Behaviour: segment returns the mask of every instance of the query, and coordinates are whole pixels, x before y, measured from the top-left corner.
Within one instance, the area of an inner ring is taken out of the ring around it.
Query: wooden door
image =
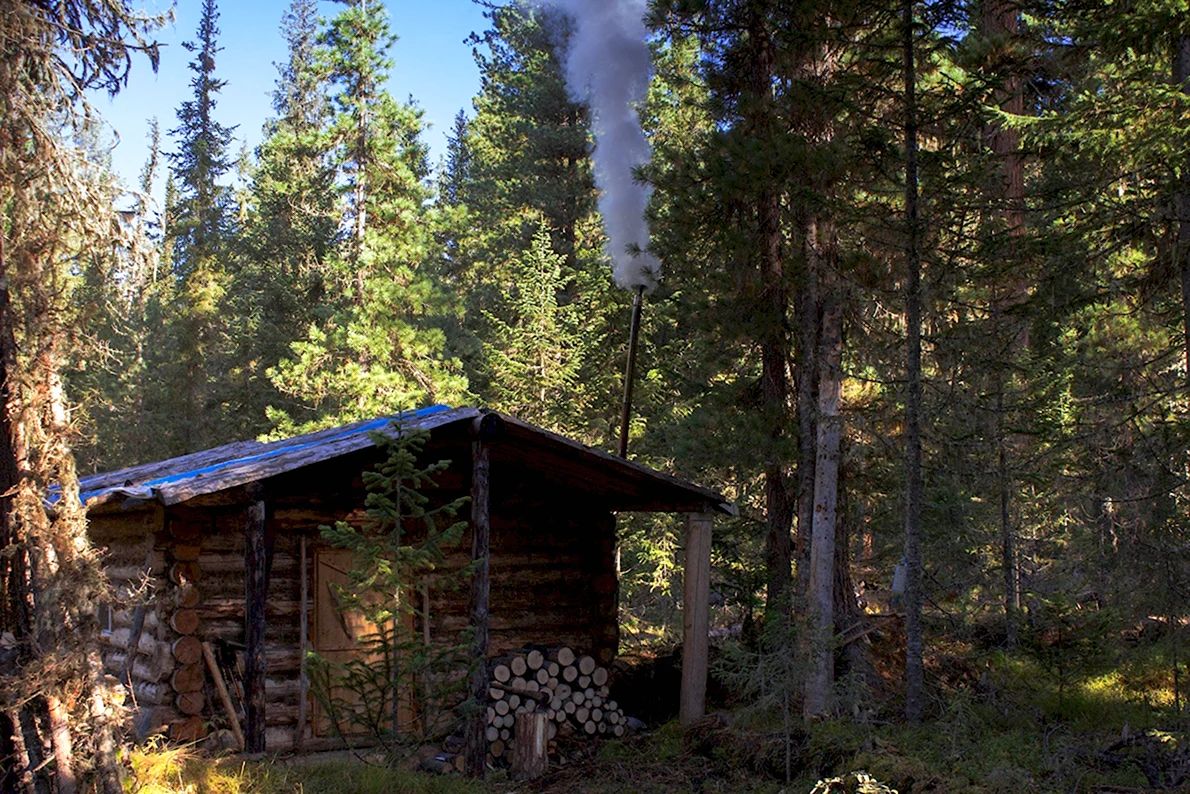
[[[357,609],[346,608],[341,589],[351,586],[352,552],[343,549],[317,548],[315,554],[313,650],[330,663],[332,671],[331,701],[338,704],[338,730],[346,734],[370,733],[369,724],[383,730],[391,730],[391,702],[379,702],[378,692],[385,686],[384,651],[374,646],[378,628]],[[314,733],[318,736],[334,735],[335,731],[330,714],[318,703],[314,713]],[[400,699],[398,718],[402,726],[410,725],[413,716],[408,695]],[[346,686],[341,672],[349,665],[354,667],[352,679],[365,682],[362,687]],[[361,666],[375,671],[375,683],[369,684]],[[410,615],[405,630],[413,630]]]

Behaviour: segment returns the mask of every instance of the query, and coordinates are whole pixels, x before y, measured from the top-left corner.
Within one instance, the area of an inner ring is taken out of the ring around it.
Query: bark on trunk
[[[116,736],[110,713],[109,706],[105,697],[104,670],[98,651],[89,652],[88,661],[90,679],[92,728],[95,739],[96,752],[99,760],[97,771],[99,780],[98,790],[105,794],[122,794],[123,790],[120,779],[119,766],[116,757]]]
[[[65,707],[57,696],[49,695],[46,699],[51,744],[55,768],[55,784],[56,794],[74,794],[78,786],[77,779],[74,770],[73,745],[70,733],[70,724],[69,715]]]
[[[906,311],[907,315],[906,482],[905,554],[907,573],[906,602],[906,717],[911,722],[920,721],[923,709],[923,644],[921,618],[922,596],[921,520],[922,516],[921,389],[921,327],[922,321],[920,239],[918,211],[917,154],[917,112],[913,1],[903,0],[903,35],[905,130],[905,200],[907,247]]]
[[[993,335],[996,340],[1005,340],[1006,352],[995,362],[997,492],[1000,509],[1001,564],[1004,577],[1004,608],[1006,635],[1008,646],[1016,645],[1018,596],[1014,529],[1011,524],[1011,480],[1004,393],[1008,379],[1003,361],[1011,361],[1013,353],[1028,345],[1027,331],[1018,324],[1006,322],[1005,310],[1024,301],[1027,296],[1027,286],[1013,268],[1002,293],[993,300]],[[988,145],[996,160],[997,178],[990,191],[994,201],[998,201],[1008,235],[1003,254],[1015,264],[1021,253],[1017,240],[1025,232],[1023,159],[1017,130],[994,121],[987,131]],[[986,0],[981,19],[984,37],[991,41],[999,54],[1000,86],[993,96],[1001,110],[1012,115],[1022,115],[1024,111],[1022,80],[1012,60],[1013,39],[1020,27],[1020,7],[1004,0]]]
[[[810,571],[810,597],[811,623],[810,668],[805,689],[804,712],[809,719],[826,714],[830,706],[830,693],[833,682],[833,595],[835,538],[837,511],[839,453],[842,424],[840,412],[841,394],[842,314],[840,296],[834,293],[824,296],[819,381],[814,506]]]
[[[985,37],[995,41],[1001,58],[1000,88],[993,95],[1001,110],[1012,115],[1023,115],[1024,107],[1022,80],[1012,59],[1012,38],[1019,31],[1020,17],[1019,4],[1002,0],[985,0],[981,23]],[[996,122],[990,125],[987,135],[990,148],[996,157],[999,173],[999,184],[995,192],[1002,202],[1006,227],[1014,237],[1024,232],[1024,189],[1023,160],[1020,148],[1020,133],[1015,129]]]
[[[787,434],[789,393],[788,374],[790,351],[787,329],[788,295],[785,279],[782,242],[780,193],[769,179],[757,196],[760,249],[760,312],[763,318],[760,340],[762,367],[762,408],[769,431],[769,442],[764,473],[767,533],[766,563],[768,572],[767,601],[769,613],[788,614],[791,570],[791,541],[792,509],[783,441]],[[751,122],[758,140],[767,141],[773,136],[770,103],[773,57],[765,21],[757,16],[749,24],[754,44],[751,85],[756,111]]]
[[[9,290],[4,235],[0,228],[0,397],[3,401],[0,409],[0,495],[0,545],[7,553],[0,556],[0,594],[3,598],[3,611],[0,615],[0,631],[12,632],[16,637],[29,637],[33,630],[32,608],[28,596],[27,574],[28,560],[25,548],[18,537],[15,523],[13,490],[18,484],[27,454],[24,430],[20,420],[20,398],[10,373],[18,373],[17,352]]]
[[[821,270],[818,246],[818,221],[814,218],[805,225],[804,253],[806,266],[798,294],[798,305],[797,408],[798,430],[797,507],[797,580],[798,592],[795,600],[800,611],[804,611],[810,580],[810,554],[814,507],[815,462],[817,439],[817,365],[821,318],[818,282]]]
[[[1011,493],[1012,479],[1009,469],[1008,444],[1005,422],[1004,375],[1001,368],[997,365],[996,382],[996,405],[995,422],[997,445],[997,480],[1001,542],[1001,562],[1004,584],[1004,605],[1006,644],[1013,648],[1017,642],[1017,617],[1018,595],[1015,532],[1011,522]]]
[[[11,632],[20,644],[12,660],[14,678],[19,678],[23,666],[57,650],[55,632],[64,616],[51,614],[52,599],[47,592],[46,569],[53,550],[30,522],[34,517],[47,520],[43,514],[32,516],[28,505],[20,506],[21,491],[29,487],[29,450],[24,422],[28,408],[15,376],[19,371],[16,324],[8,287],[9,272],[4,239],[0,231],[0,394],[4,395],[0,443],[0,462],[2,523],[0,529],[0,586],[3,596],[0,631]],[[11,713],[20,731],[14,731],[13,743],[31,765],[17,772],[27,788],[30,784],[39,791],[48,789],[49,770],[44,770],[39,750],[44,745],[53,758],[52,785],[56,791],[71,794],[77,790],[69,716],[53,683],[40,687],[40,697],[29,697],[22,706]],[[53,339],[42,340],[36,367],[30,379],[48,375],[44,368],[53,366]],[[50,417],[56,414],[54,406],[43,406]],[[37,268],[35,260],[29,267]]]
[[[1184,353],[1186,370],[1185,374],[1187,394],[1190,394],[1190,164],[1183,164],[1181,176],[1175,196],[1175,212],[1177,220],[1177,244],[1175,248],[1176,263],[1179,272],[1183,313]],[[1174,80],[1181,87],[1183,94],[1190,96],[1190,36],[1182,35],[1177,39],[1174,69]]]

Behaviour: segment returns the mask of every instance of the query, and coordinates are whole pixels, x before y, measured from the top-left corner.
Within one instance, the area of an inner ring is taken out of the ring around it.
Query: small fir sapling
[[[434,590],[456,586],[469,570],[444,571],[444,550],[459,543],[468,522],[455,519],[468,500],[466,496],[436,504],[424,491],[438,487],[434,479],[451,464],[447,459],[427,464],[419,461],[429,433],[394,422],[387,433],[374,433],[371,438],[386,456],[374,471],[364,473],[367,521],[360,528],[344,522],[319,528],[330,545],[353,552],[348,585],[333,588],[344,612],[355,611],[372,630],[357,638],[359,652],[340,664],[310,653],[312,690],[336,733],[346,741],[351,734],[381,741],[392,750],[405,739],[426,739],[449,731],[453,724],[450,708],[464,697],[470,656],[467,633],[446,642],[431,640],[424,627],[414,629],[420,609]]]
[[[754,650],[738,643],[724,645],[722,656],[716,664],[716,674],[738,697],[740,702],[749,704],[742,709],[744,715],[763,722],[780,720],[785,746],[785,780],[792,781],[795,735],[803,725],[795,711],[795,702],[804,684],[807,672],[806,657],[804,653],[805,627],[792,620],[774,620],[766,622],[759,647]]]

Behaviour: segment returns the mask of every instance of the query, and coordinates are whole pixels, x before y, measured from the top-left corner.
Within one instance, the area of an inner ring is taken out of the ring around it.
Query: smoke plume
[[[646,249],[650,238],[644,215],[649,195],[647,187],[633,181],[633,169],[648,162],[651,150],[640,125],[636,104],[646,96],[652,62],[645,38],[644,14],[647,0],[541,0],[541,4],[563,11],[575,26],[564,57],[567,86],[573,100],[589,104],[596,144],[593,154],[595,180],[600,192],[599,205],[608,239],[616,284],[629,289],[643,287],[651,292],[660,276],[660,264]]]

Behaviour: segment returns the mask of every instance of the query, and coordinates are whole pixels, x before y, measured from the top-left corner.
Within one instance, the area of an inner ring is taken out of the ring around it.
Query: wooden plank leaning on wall
[[[490,573],[489,569],[490,549],[490,473],[489,444],[499,435],[502,423],[498,416],[486,412],[472,422],[472,483],[471,487],[472,515],[472,560],[474,564],[471,592],[471,618],[474,629],[473,669],[470,689],[475,711],[465,727],[465,771],[469,776],[484,777],[488,747],[484,720],[488,694],[488,676]]]
[[[711,542],[713,522],[711,512],[687,513],[686,526],[686,554],[684,576],[682,673],[679,720],[681,725],[687,725],[704,715],[708,667],[709,594]]]

